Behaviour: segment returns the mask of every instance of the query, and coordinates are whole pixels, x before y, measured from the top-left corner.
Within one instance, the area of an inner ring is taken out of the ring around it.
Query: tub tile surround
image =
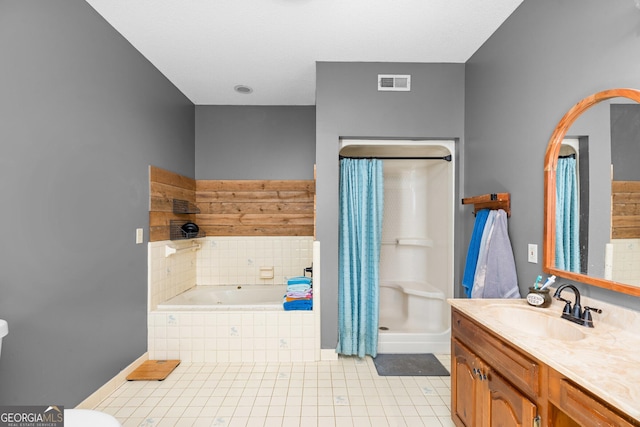
[[[189,311],[171,312],[154,310],[159,303],[195,286],[201,285],[260,284],[286,284],[286,278],[302,275],[304,267],[309,267],[314,259],[313,239],[309,237],[208,237],[189,241],[165,241],[149,243],[149,285],[148,350],[150,359],[178,359],[187,363],[218,362],[305,362],[319,360],[319,300],[312,311]],[[165,257],[165,246],[184,248],[191,246],[194,242],[202,246],[198,251],[186,250]],[[274,278],[265,280],[259,278],[260,267],[273,266]],[[319,290],[319,280],[315,279],[314,284],[317,298]]]
[[[154,310],[158,304],[195,286],[197,274],[196,265],[197,259],[196,257],[197,251],[187,250],[181,251],[169,256],[165,256],[165,246],[177,249],[187,248],[193,244],[193,242],[198,242],[203,239],[196,240],[175,241],[168,241],[152,242],[148,244],[148,306],[150,310]]]
[[[149,349],[150,359],[178,359],[184,362],[272,362],[313,361],[317,359],[314,329],[315,320],[313,312],[258,311],[254,312],[237,311],[235,312],[153,312],[149,314]]]
[[[525,330],[518,330],[497,320],[492,308],[497,304],[515,304],[530,308],[525,300],[463,299],[449,299],[451,305],[573,381],[636,419],[640,421],[640,408],[637,403],[640,399],[640,352],[640,312],[627,309],[583,296],[581,304],[603,309],[603,314],[593,313],[595,328],[577,327],[585,334],[585,338],[577,341],[565,341],[532,334]],[[554,316],[560,317],[564,303],[554,300],[550,308],[534,310],[543,310]],[[574,300],[570,294],[567,299]]]
[[[640,277],[640,239],[612,239],[613,251],[612,269],[613,275],[611,279],[618,282],[625,283],[637,286],[640,286],[640,280],[637,278]]]
[[[204,239],[203,248],[197,252],[197,285],[217,285],[285,284],[288,277],[303,275],[304,268],[311,266],[312,260],[312,249],[313,238],[309,236],[293,237],[225,237],[217,236]],[[260,267],[273,267],[274,277],[270,279],[260,279]]]
[[[302,275],[304,268],[311,266],[313,258],[313,238],[309,236],[277,237],[257,237],[253,236],[241,237],[225,237],[218,236],[187,240],[150,242],[148,246],[149,278],[149,310],[155,310],[158,304],[197,285],[221,285],[284,284],[287,278]],[[194,242],[202,246],[198,251],[185,250],[166,257],[165,252],[166,246],[178,249],[190,247]],[[274,275],[273,279],[260,279],[260,267],[273,267]]]

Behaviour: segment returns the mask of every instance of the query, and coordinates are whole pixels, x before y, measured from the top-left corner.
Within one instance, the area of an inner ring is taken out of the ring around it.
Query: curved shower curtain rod
[[[444,160],[449,162],[453,159],[451,155],[436,157],[392,157],[394,156],[388,157],[364,156],[345,156],[339,155],[339,159],[349,158],[350,159],[367,159],[390,160]]]

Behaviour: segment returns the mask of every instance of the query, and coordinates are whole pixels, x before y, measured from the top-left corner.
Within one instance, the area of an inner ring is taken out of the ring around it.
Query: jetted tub
[[[225,311],[246,310],[283,310],[283,298],[287,289],[286,285],[216,285],[214,286],[196,286],[158,305],[156,310],[165,311],[189,311],[200,310],[204,311],[215,310]]]

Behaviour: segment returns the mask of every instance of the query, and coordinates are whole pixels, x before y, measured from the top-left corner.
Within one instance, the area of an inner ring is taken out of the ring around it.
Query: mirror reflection
[[[613,98],[595,104],[579,116],[565,134],[558,153],[555,180],[556,201],[555,208],[555,256],[553,262],[556,269],[634,286],[640,286],[640,166],[640,105],[627,98]]]

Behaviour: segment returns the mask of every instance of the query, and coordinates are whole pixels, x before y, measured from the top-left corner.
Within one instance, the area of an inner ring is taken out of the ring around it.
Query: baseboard
[[[321,360],[324,361],[338,360],[338,355],[335,350],[336,349],[321,349],[320,352]]]
[[[145,353],[137,359],[119,373],[96,391],[79,404],[75,409],[93,409],[101,403],[101,402],[126,381],[126,377],[148,359],[149,357],[148,353]]]

